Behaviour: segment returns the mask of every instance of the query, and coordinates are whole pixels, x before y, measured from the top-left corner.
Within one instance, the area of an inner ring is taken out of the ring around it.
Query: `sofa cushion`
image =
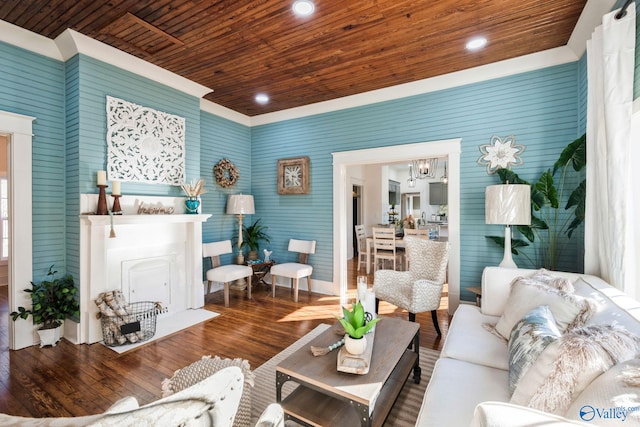
[[[529,427],[533,426],[556,427],[561,427],[590,426],[591,424],[580,422],[544,412],[521,406],[500,402],[484,402],[476,407],[471,427]]]
[[[509,383],[510,393],[513,393],[519,381],[542,352],[548,345],[558,339],[561,335],[549,307],[545,305],[537,307],[532,310],[528,313],[516,324],[512,330],[509,342]]]
[[[483,324],[495,325],[499,318],[482,314],[477,306],[466,304],[460,304],[450,324],[444,345],[440,356],[505,370],[509,370],[509,361],[507,347],[503,339],[499,338],[484,328]]]
[[[640,426],[640,359],[636,358],[617,364],[599,376],[575,399],[566,412],[566,417],[570,418],[579,419],[596,424],[603,427]]]
[[[640,344],[640,339],[619,325],[591,325],[574,329],[547,346],[538,358],[521,379],[512,396],[511,402],[541,410],[564,415],[572,401],[598,376],[616,363],[636,357]]]
[[[617,323],[623,326],[630,331],[640,336],[640,302],[628,296],[620,290],[609,285],[601,279],[593,276],[583,276],[574,281],[575,293],[590,298],[596,302],[597,308],[595,312],[586,324],[608,324]]]
[[[566,293],[551,287],[546,283],[527,278],[518,278],[512,283],[511,292],[504,312],[495,326],[496,331],[505,338],[509,338],[513,327],[525,314],[537,306],[548,305],[561,331],[564,331],[570,327],[580,326],[584,324],[595,310],[595,305],[588,299],[581,296]]]
[[[468,426],[472,419],[474,410],[477,404],[486,400],[508,401],[509,395],[506,385],[508,381],[508,374],[506,370],[497,369],[454,359],[440,358],[436,363],[424,397],[417,421],[416,426],[426,427],[439,426],[455,427],[460,426]]]
[[[204,356],[198,361],[176,371],[170,379],[165,379],[162,383],[163,397],[168,396],[192,386],[222,369],[231,366],[236,366],[241,368],[244,378],[244,388],[241,401],[234,422],[234,427],[247,427],[251,425],[251,398],[255,375],[251,371],[250,366],[248,361],[240,358],[232,359],[222,359],[217,356],[213,358],[210,356]]]

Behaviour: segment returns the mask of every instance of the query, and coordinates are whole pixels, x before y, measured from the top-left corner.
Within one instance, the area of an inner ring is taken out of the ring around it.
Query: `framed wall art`
[[[308,156],[294,158],[280,159],[277,162],[277,176],[278,194],[309,194],[310,160]]]
[[[107,95],[106,99],[107,119],[107,162],[108,180],[179,185],[185,182],[185,118],[159,111]]]

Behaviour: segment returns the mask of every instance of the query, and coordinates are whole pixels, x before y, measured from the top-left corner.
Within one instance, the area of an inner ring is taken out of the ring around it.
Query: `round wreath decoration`
[[[235,166],[230,160],[226,159],[221,159],[214,167],[214,174],[217,184],[225,188],[235,185],[240,176],[238,170]]]

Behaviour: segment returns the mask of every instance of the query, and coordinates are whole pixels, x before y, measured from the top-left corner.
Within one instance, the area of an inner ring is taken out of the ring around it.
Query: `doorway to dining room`
[[[458,307],[460,292],[459,286],[460,268],[460,236],[459,232],[460,210],[459,168],[460,164],[461,139],[455,139],[435,141],[333,153],[333,198],[334,244],[334,279],[340,287],[341,302],[346,304],[348,283],[347,274],[347,255],[352,249],[348,236],[351,236],[352,221],[353,191],[354,179],[347,173],[348,167],[387,164],[396,162],[407,162],[417,158],[442,157],[447,159],[448,167],[448,211],[450,252],[448,277],[449,281],[449,310],[451,314]],[[368,208],[372,201],[363,196],[361,211]],[[359,185],[366,187],[371,184],[360,179]]]

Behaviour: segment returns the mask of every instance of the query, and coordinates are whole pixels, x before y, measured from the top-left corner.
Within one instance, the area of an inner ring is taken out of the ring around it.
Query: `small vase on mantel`
[[[345,333],[345,348],[350,354],[355,355],[359,355],[365,353],[367,343],[365,335],[357,339],[352,337]]]
[[[200,200],[196,197],[188,197],[185,201],[186,213],[189,214],[196,214],[198,213],[198,209],[200,205]]]

